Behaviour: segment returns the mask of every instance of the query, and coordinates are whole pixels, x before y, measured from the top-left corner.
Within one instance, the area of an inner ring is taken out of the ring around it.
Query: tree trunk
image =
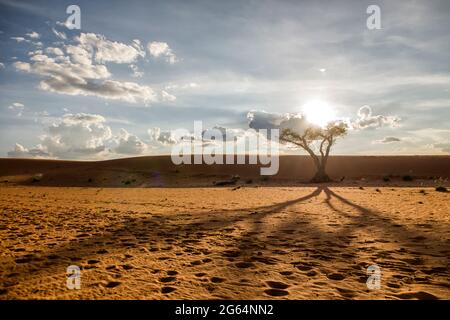
[[[323,166],[321,165],[318,169],[315,175],[311,180],[311,182],[316,183],[320,183],[329,182],[333,181],[331,179],[327,174],[325,170],[325,166]]]

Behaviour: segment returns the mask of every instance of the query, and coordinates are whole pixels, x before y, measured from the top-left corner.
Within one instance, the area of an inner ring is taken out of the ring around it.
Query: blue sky
[[[450,147],[450,3],[446,1],[176,1],[8,1],[0,0],[0,156],[96,159],[167,153],[171,148],[166,138],[170,131],[180,128],[192,129],[194,120],[202,120],[205,128],[216,126],[244,130],[249,128],[249,111],[256,122],[302,112],[304,106],[316,101],[327,104],[337,116],[355,124],[350,133],[335,146],[334,154],[449,154]],[[64,24],[68,16],[66,7],[75,3],[81,8],[81,30],[69,30]],[[377,4],[381,10],[381,30],[368,30],[366,10],[369,4]]]

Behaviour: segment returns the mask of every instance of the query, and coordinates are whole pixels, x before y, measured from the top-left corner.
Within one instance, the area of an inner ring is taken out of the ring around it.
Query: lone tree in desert
[[[289,143],[302,148],[307,151],[312,158],[316,167],[317,171],[313,178],[312,177],[311,182],[327,182],[332,181],[326,172],[326,167],[331,148],[335,143],[337,138],[343,136],[347,133],[347,125],[342,122],[332,122],[324,127],[316,126],[312,124],[308,124],[306,128],[303,129],[301,133],[289,128],[281,130],[280,141],[285,143]],[[314,149],[318,149],[320,154],[315,154]]]

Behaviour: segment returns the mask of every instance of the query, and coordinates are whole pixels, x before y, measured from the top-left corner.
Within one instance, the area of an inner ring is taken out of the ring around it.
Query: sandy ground
[[[369,187],[264,187],[246,186],[235,190],[231,187],[219,188],[123,188],[16,186],[5,183],[0,186],[0,299],[311,299],[450,299],[449,263],[450,249],[450,194],[437,192],[433,188]],[[81,266],[81,290],[66,289],[66,268],[70,265]],[[374,264],[381,268],[381,289],[368,290],[366,267]]]

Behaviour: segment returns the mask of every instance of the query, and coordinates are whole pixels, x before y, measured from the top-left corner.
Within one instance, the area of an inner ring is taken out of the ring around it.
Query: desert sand
[[[334,157],[330,159],[329,173],[337,182],[324,185],[312,185],[305,182],[314,170],[307,157],[282,157],[279,175],[267,179],[260,177],[257,166],[172,166],[168,157],[145,157],[101,162],[83,162],[7,159],[0,159],[0,299],[450,299],[449,263],[450,249],[450,193],[435,191],[435,179],[450,177],[450,157]],[[66,269],[70,264],[81,267],[81,290],[71,290],[66,287]],[[368,277],[366,270],[369,265],[378,265],[381,270],[381,289],[370,290],[366,285]],[[235,185],[215,187],[214,182],[238,173],[242,177]]]

